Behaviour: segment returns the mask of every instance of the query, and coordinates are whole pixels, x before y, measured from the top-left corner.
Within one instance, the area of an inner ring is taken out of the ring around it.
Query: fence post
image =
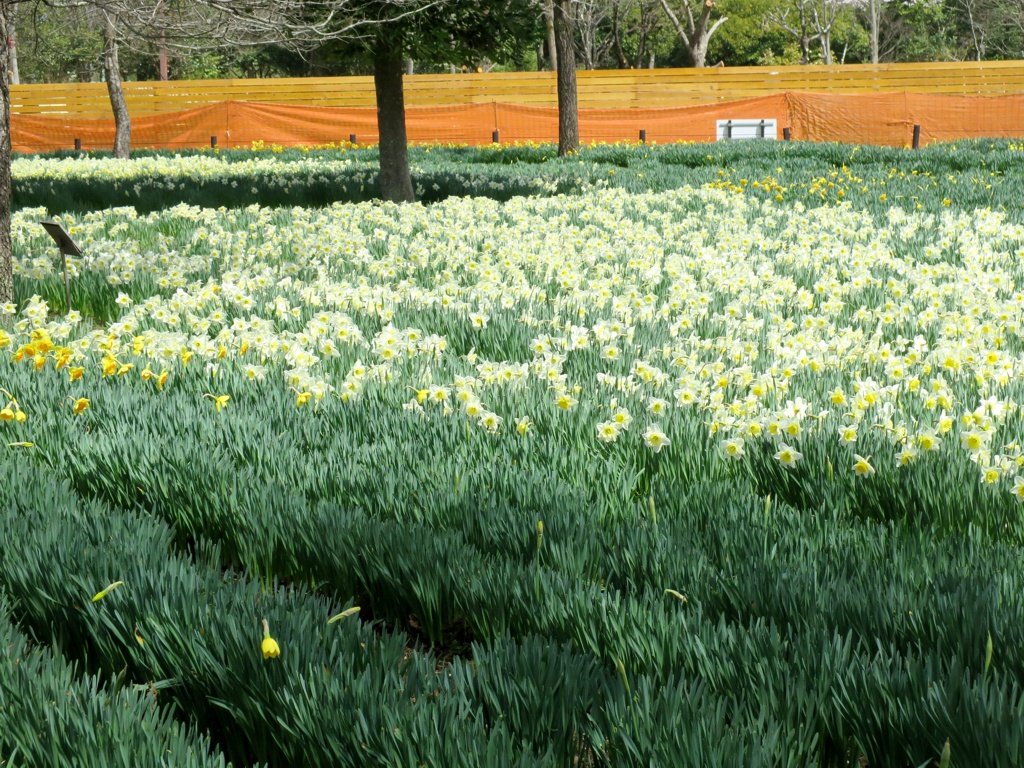
[[[218,140],[216,135],[211,135],[210,140],[210,144],[211,148],[216,149],[218,144]]]
[[[496,144],[500,144],[500,129],[495,129],[492,133],[492,143]]]
[[[783,138],[786,142],[791,140],[791,128],[787,126],[783,128]]]
[[[919,149],[920,145],[921,126],[918,124],[913,125],[913,130],[912,149]]]
[[[357,134],[353,133],[349,135],[349,143],[353,145],[357,145]]]
[[[75,151],[81,152],[82,148],[82,141],[79,137],[74,139],[74,143]]]
[[[642,143],[646,143],[646,133],[647,133],[645,129],[640,129],[639,132],[639,142]]]

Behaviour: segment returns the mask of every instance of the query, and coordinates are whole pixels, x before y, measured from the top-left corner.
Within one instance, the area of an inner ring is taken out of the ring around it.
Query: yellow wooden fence
[[[626,109],[683,106],[792,91],[861,94],[900,91],[942,94],[991,96],[1024,93],[1024,61],[902,64],[581,71],[577,73],[580,108]],[[124,86],[130,113],[141,116],[172,112],[228,100],[331,107],[371,107],[376,104],[372,77],[334,77],[330,78],[281,78],[148,82],[126,82]],[[555,78],[552,72],[414,75],[404,78],[407,106],[434,106],[498,102],[550,107],[556,104]],[[110,107],[104,83],[21,85],[11,87],[12,113],[27,115],[72,115],[84,119],[109,119]]]

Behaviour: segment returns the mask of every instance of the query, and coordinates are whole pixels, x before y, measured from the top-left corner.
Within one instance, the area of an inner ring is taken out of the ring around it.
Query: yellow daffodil
[[[224,408],[225,408],[230,399],[230,395],[224,395],[216,396],[206,392],[203,397],[213,399],[217,414]]]
[[[74,400],[73,405],[73,411],[76,415],[80,414],[90,407],[90,401],[86,398],[82,397]]]
[[[276,658],[280,655],[280,648],[277,642],[270,636],[269,623],[265,618],[263,621],[264,635],[261,646],[262,653],[265,660]]]

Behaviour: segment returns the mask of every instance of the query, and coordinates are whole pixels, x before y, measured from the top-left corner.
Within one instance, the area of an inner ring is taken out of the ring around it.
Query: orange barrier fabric
[[[910,144],[914,125],[920,125],[922,142],[983,137],[1024,137],[1024,94],[989,97],[900,92],[861,95],[790,92],[758,97],[680,107],[641,109],[581,109],[578,116],[582,142],[636,141],[642,128],[650,142],[714,141],[717,120],[776,119],[779,137],[787,126],[794,140],[831,141],[897,146]],[[254,141],[284,146],[338,144],[355,134],[359,144],[377,143],[376,109],[301,106],[251,102],[225,101],[183,111],[134,117],[132,143],[134,147],[172,149],[208,147],[215,135],[220,148],[250,147]],[[556,108],[493,102],[447,106],[406,108],[409,142],[488,144],[497,129],[501,143],[557,141],[557,112]],[[74,148],[76,137],[85,149],[108,149],[113,145],[114,120],[80,119],[72,115],[11,115],[13,151],[26,153]]]
[[[577,71],[578,105],[581,109],[640,109],[671,108],[793,92],[833,94],[872,95],[903,92],[979,96],[1000,96],[1024,93],[1024,61],[1010,61],[909,63],[591,70]],[[337,108],[376,108],[375,90],[372,76],[144,81],[127,81],[122,84],[129,111],[136,117],[190,110],[227,101]],[[411,108],[503,103],[552,108],[557,106],[556,72],[507,72],[406,75],[403,79],[405,105]],[[109,96],[104,82],[11,85],[11,114],[59,116],[68,114],[87,119],[107,119],[110,114]]]

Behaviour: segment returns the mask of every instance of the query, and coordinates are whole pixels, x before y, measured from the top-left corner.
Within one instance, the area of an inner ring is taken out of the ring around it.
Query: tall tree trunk
[[[641,24],[638,36],[637,50],[635,64],[635,69],[642,69],[646,60],[647,31]]]
[[[113,19],[108,17],[104,26],[104,65],[106,72],[107,87],[115,121],[115,138],[113,150],[114,157],[125,159],[130,156],[131,134],[131,120],[127,107],[121,80],[118,55],[117,34]]]
[[[166,82],[169,78],[168,65],[168,59],[164,33],[161,31],[159,50],[159,56],[158,60],[159,66],[159,79]]]
[[[879,64],[879,40],[880,10],[881,0],[869,0],[868,4],[869,20],[870,50],[871,64]]]
[[[16,41],[15,6],[11,5],[7,12],[8,16],[7,20],[8,24],[7,35],[9,46],[9,63],[8,67],[10,75],[9,80],[9,85],[16,85],[20,84],[20,79],[17,54]]]
[[[555,14],[554,5],[557,0],[547,0],[544,12],[547,36],[547,44],[548,56],[550,63],[550,68],[553,72],[558,70],[558,48],[557,44],[554,18]]]
[[[559,123],[559,141],[558,156],[564,156],[579,149],[578,107],[573,22],[571,4],[572,0],[555,0],[554,13],[554,21],[558,62],[557,83],[557,92]]]
[[[6,44],[0,47],[0,303],[13,302],[13,273],[11,227],[11,147],[10,124],[10,94],[8,77],[10,49]],[[0,0],[0,40],[6,40],[9,34],[8,23],[11,4],[8,0]],[[0,321],[5,316],[0,313]]]
[[[386,49],[383,45],[374,53],[374,79],[376,95],[379,139],[380,172],[379,177],[382,199],[398,202],[412,202],[414,198],[408,159],[408,147],[405,118],[403,86],[404,58],[400,51]]]
[[[625,55],[621,42],[621,33],[618,15],[619,3],[613,4],[612,31],[613,48],[619,69],[629,69],[629,62]]]

